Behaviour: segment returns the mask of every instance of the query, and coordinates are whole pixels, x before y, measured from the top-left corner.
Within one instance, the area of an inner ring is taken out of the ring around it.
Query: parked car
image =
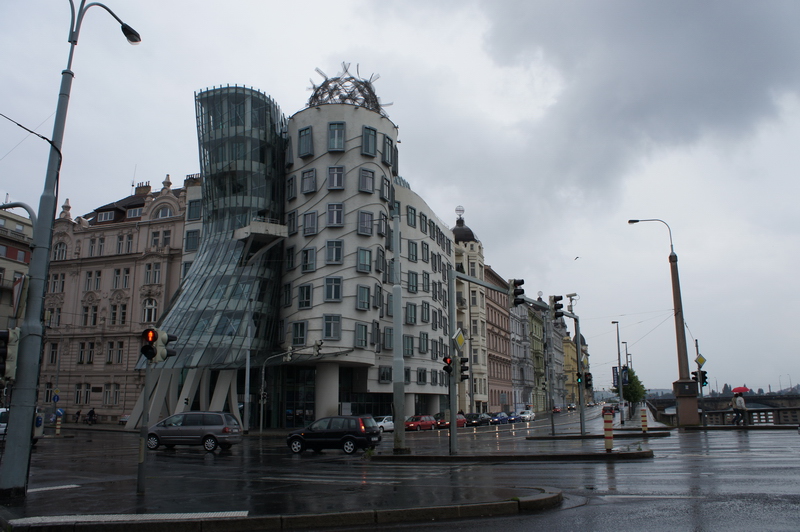
[[[484,413],[465,413],[466,422],[466,426],[481,426],[490,424],[491,418],[488,414]]]
[[[535,420],[535,413],[531,410],[523,410],[518,413],[518,416],[525,422],[530,422]]]
[[[490,418],[490,424],[496,425],[499,424],[505,424],[509,423],[508,415],[504,412],[499,412],[495,413],[490,413],[491,420]]]
[[[394,432],[394,427],[393,416],[379,416],[374,418],[376,423],[378,427],[381,432]]]
[[[233,444],[240,443],[242,439],[242,431],[239,423],[233,414],[222,412],[203,412],[191,411],[174,415],[164,419],[149,428],[147,439],[147,448],[154,451],[161,445],[171,449],[176,445],[202,445],[206,451],[212,452],[218,448],[229,449]]]
[[[405,422],[405,430],[414,430],[418,431],[423,430],[432,430],[436,428],[437,424],[436,419],[430,415],[416,415],[408,418]]]
[[[287,437],[287,444],[292,452],[298,454],[309,448],[318,453],[321,449],[341,449],[347,454],[352,454],[358,449],[364,449],[373,448],[380,443],[382,438],[380,429],[371,415],[355,415],[353,416],[335,416],[322,418],[313,422],[307,427],[292,431]]]
[[[449,418],[443,414],[437,420],[437,428],[444,429],[449,428],[450,424]],[[457,428],[461,428],[467,426],[467,420],[464,414],[457,414]]]

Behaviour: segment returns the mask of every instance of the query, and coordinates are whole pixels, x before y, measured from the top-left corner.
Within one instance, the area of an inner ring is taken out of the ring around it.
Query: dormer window
[[[114,212],[112,211],[104,211],[106,212],[102,212],[98,213],[98,219],[97,217],[98,222],[104,222],[113,221],[114,219]]]

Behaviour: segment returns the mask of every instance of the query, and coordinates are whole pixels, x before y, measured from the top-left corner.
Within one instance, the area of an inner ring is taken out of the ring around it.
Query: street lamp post
[[[624,413],[624,404],[623,391],[624,389],[621,358],[620,337],[619,332],[619,321],[611,321],[612,324],[616,325],[617,344],[618,352],[618,360],[617,383],[618,393],[619,399],[618,399],[620,411],[620,422],[623,427],[624,425],[625,416]]]
[[[106,6],[97,2],[86,4],[86,0],[82,0],[76,12],[74,1],[70,0],[71,14],[72,15],[68,40],[70,48],[66,69],[62,71],[62,76],[44,188],[40,200],[37,220],[34,226],[32,255],[29,267],[30,280],[25,315],[21,328],[17,379],[12,397],[8,432],[5,451],[0,469],[0,497],[18,497],[26,495],[30,454],[30,441],[35,408],[40,358],[42,350],[43,322],[43,303],[49,266],[53,222],[55,217],[60,164],[60,155],[72,82],[74,75],[71,69],[74,52],[86,11],[93,6],[101,7],[120,23],[122,32],[131,44],[142,42],[139,34],[124,22]]]
[[[697,383],[689,378],[689,364],[680,286],[678,270],[678,258],[674,250],[671,228],[665,221],[658,219],[632,219],[627,222],[632,225],[641,222],[660,222],[668,228],[670,243],[670,253],[669,257],[672,286],[679,375],[679,379],[673,383],[673,390],[676,400],[677,422],[678,426],[697,425],[701,422],[698,414]]]

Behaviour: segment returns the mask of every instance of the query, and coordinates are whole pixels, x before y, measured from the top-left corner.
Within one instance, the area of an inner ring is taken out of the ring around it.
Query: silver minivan
[[[232,414],[220,412],[198,412],[192,411],[173,415],[159,422],[148,430],[147,445],[148,449],[155,451],[161,444],[170,449],[176,445],[202,445],[206,451],[213,452],[218,446],[224,449],[229,449],[233,444],[242,442],[242,432],[239,422]]]

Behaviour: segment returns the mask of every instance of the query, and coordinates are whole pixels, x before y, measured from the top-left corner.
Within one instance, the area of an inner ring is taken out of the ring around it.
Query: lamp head
[[[126,23],[121,23],[121,29],[126,38],[131,45],[137,45],[141,43],[141,38],[140,34]]]
[[[628,220],[628,224],[634,224],[639,223],[640,220],[633,219],[629,219],[631,220]]]

